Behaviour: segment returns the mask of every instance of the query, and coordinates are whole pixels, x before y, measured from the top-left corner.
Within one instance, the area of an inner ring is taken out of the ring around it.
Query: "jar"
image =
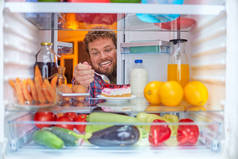
[[[57,57],[55,53],[54,52],[51,47],[52,47],[52,43],[47,42],[43,42],[41,43],[41,47],[40,49],[36,55],[36,61],[35,65],[39,65],[38,66],[41,72],[42,78],[51,79],[56,72],[57,74]]]

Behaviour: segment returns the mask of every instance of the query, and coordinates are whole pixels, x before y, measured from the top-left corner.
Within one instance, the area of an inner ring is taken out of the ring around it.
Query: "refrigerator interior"
[[[4,89],[5,123],[5,136],[7,139],[6,152],[6,156],[13,156],[19,154],[36,152],[41,154],[50,153],[50,155],[57,153],[64,154],[73,153],[85,156],[93,151],[92,156],[97,152],[104,152],[109,156],[114,152],[123,156],[121,152],[134,156],[137,155],[141,157],[149,156],[153,157],[158,156],[168,155],[170,150],[176,153],[180,154],[189,152],[194,153],[205,152],[213,156],[221,157],[224,150],[223,144],[225,139],[224,120],[224,111],[226,87],[226,13],[223,11],[213,15],[183,14],[180,16],[193,18],[197,23],[188,28],[180,30],[180,37],[188,40],[186,51],[190,54],[190,79],[202,81],[208,89],[209,93],[209,98],[206,104],[206,111],[193,111],[189,112],[182,110],[175,110],[157,109],[156,111],[147,113],[175,114],[180,118],[192,118],[199,127],[200,134],[198,143],[194,146],[190,146],[180,147],[172,145],[164,145],[160,147],[151,147],[147,140],[130,147],[117,147],[103,148],[91,145],[86,142],[80,142],[79,146],[73,147],[67,147],[61,150],[54,150],[37,145],[32,140],[32,134],[37,130],[33,117],[37,109],[27,108],[22,108],[17,103],[14,91],[8,83],[8,80],[17,78],[33,78],[34,74],[33,68],[35,61],[35,55],[38,49],[41,41],[51,41],[57,44],[57,30],[64,29],[62,24],[64,21],[62,14],[57,13],[53,14],[49,13],[15,13],[10,11],[6,8],[4,11],[4,37],[3,41],[4,47],[4,56],[3,60],[4,66]],[[141,22],[133,12],[128,14],[117,14],[118,22],[117,27],[111,29],[117,31],[118,43],[117,52],[118,50],[117,61],[118,83],[129,83],[129,72],[133,65],[134,59],[140,58],[144,60],[144,63],[149,75],[149,81],[157,80],[162,81],[167,81],[166,73],[169,55],[169,49],[164,52],[147,52],[137,53],[125,52],[125,50],[130,50],[130,43],[136,42],[142,46],[144,42],[152,43],[159,40],[166,41],[178,38],[177,28],[170,31],[153,24]],[[90,113],[91,107],[59,107],[52,109],[55,113],[73,111],[79,113]],[[79,31],[91,30],[91,26],[88,28],[78,28]],[[132,116],[139,112],[130,111],[126,112]],[[147,126],[147,125],[132,123],[131,125],[138,125]],[[54,19],[59,19],[56,26]],[[171,125],[178,125],[178,123],[171,123]],[[122,125],[119,123],[113,123],[116,125]],[[188,4],[192,1],[187,1]]]

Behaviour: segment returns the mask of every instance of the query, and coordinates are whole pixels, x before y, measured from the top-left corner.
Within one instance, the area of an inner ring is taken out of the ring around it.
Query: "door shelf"
[[[165,41],[158,40],[156,41],[143,41],[133,42],[125,43],[121,43],[121,49],[122,54],[140,54],[140,53],[144,54],[157,53],[164,53],[169,54],[170,50],[170,46],[169,42]]]

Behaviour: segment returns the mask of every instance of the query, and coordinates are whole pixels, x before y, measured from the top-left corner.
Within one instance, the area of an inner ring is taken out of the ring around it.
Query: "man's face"
[[[100,38],[88,44],[89,52],[92,65],[95,71],[101,74],[104,74],[108,76],[116,69],[117,56],[116,53],[116,48],[112,40],[108,38]]]

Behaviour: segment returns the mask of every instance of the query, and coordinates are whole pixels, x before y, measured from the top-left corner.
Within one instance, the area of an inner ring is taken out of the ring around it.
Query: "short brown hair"
[[[86,50],[89,54],[89,50],[88,45],[89,43],[101,38],[108,38],[112,40],[116,48],[117,46],[117,38],[115,32],[111,31],[106,31],[101,29],[97,29],[99,30],[90,31],[87,33],[84,39],[85,46],[86,48]]]

